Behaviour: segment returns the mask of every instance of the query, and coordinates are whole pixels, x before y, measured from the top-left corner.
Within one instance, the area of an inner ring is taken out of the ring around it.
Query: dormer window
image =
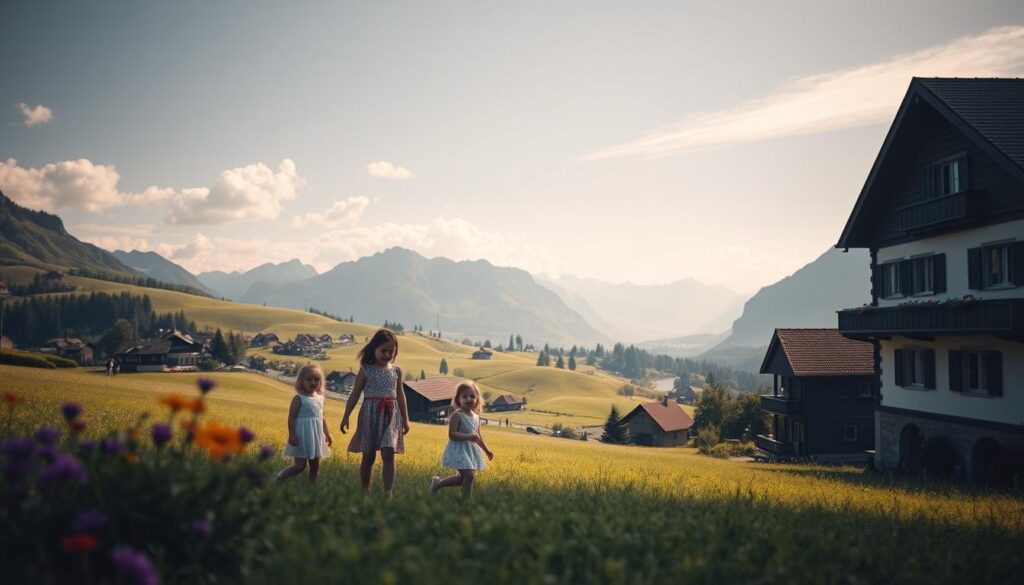
[[[967,190],[967,158],[965,152],[960,154],[945,158],[935,162],[930,167],[930,172],[926,174],[925,192],[929,198],[936,198],[956,194]]]

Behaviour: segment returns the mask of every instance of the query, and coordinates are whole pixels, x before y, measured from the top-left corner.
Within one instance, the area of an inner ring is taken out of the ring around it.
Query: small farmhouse
[[[93,365],[95,362],[95,349],[91,344],[86,343],[79,339],[65,336],[65,337],[51,339],[42,344],[40,351],[44,353],[52,353],[73,360],[81,365]]]
[[[526,403],[526,399],[517,397],[511,394],[502,394],[491,403],[490,410],[494,412],[520,411],[525,409]]]
[[[628,434],[632,442],[639,445],[665,447],[685,445],[689,438],[689,430],[693,423],[691,417],[680,407],[676,404],[671,402],[666,397],[659,401],[641,404],[624,416],[621,420],[627,427]]]
[[[329,373],[325,381],[326,390],[336,393],[347,394],[351,392],[355,382],[356,375],[352,371],[342,372],[336,370]]]
[[[484,348],[480,348],[472,354],[472,359],[477,360],[488,360],[492,358],[492,351],[488,349]]]
[[[446,376],[416,381],[405,381],[404,385],[410,420],[424,422],[444,423],[452,410],[451,403],[455,395],[457,386],[463,380]]]

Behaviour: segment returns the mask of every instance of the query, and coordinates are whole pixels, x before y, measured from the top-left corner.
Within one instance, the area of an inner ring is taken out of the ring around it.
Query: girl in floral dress
[[[394,363],[398,353],[398,340],[394,333],[385,328],[377,331],[359,353],[361,367],[348,400],[340,428],[342,434],[347,432],[351,413],[362,395],[363,402],[358,415],[356,430],[348,447],[349,452],[362,454],[360,477],[364,493],[368,493],[371,487],[372,473],[377,451],[380,451],[383,464],[382,474],[386,498],[392,496],[396,470],[394,455],[404,453],[404,436],[409,430],[408,408],[402,386],[402,372]]]

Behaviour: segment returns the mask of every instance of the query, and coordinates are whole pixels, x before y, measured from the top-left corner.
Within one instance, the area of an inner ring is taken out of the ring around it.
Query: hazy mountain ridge
[[[144,252],[136,250],[128,251],[117,250],[112,253],[119,261],[135,270],[162,282],[189,286],[212,295],[216,295],[216,293],[204,285],[196,276],[179,265],[167,259],[155,252]]]
[[[253,285],[263,282],[262,286],[270,286],[281,285],[317,276],[317,271],[311,266],[304,264],[296,258],[286,262],[276,263],[265,263],[247,271],[236,271],[228,273],[221,271],[204,272],[197,275],[198,280],[208,288],[213,290],[220,296],[235,300],[241,300]]]

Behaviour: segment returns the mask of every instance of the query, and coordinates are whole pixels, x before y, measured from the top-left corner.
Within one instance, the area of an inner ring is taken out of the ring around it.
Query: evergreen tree
[[[486,339],[483,345],[484,348],[492,348],[492,344],[490,339]]]
[[[556,362],[556,367],[560,369],[565,369],[565,363],[562,356],[560,355],[559,355]]]
[[[218,328],[211,343],[211,353],[213,358],[226,363],[229,358],[229,352],[228,345],[220,328]]]
[[[421,370],[420,377],[419,379],[421,380],[425,380],[426,378],[425,372],[422,368]]]
[[[507,351],[512,352],[510,351],[514,351],[515,347],[513,335],[510,334],[509,342],[507,347]]]
[[[628,440],[626,425],[622,423],[618,409],[613,405],[611,408],[609,415],[604,425],[604,429],[600,441],[615,444],[625,444]]]
[[[538,366],[545,366],[547,365],[547,361],[546,354],[542,350],[538,356],[537,365]]]
[[[523,341],[521,336],[517,334],[516,337],[516,347],[517,347],[519,351],[523,351]]]
[[[442,375],[447,375],[448,373],[448,365],[445,359],[443,358],[442,357],[439,367],[439,373]]]
[[[575,371],[577,367],[575,356],[571,354],[569,357],[568,366],[569,370],[571,371]]]

